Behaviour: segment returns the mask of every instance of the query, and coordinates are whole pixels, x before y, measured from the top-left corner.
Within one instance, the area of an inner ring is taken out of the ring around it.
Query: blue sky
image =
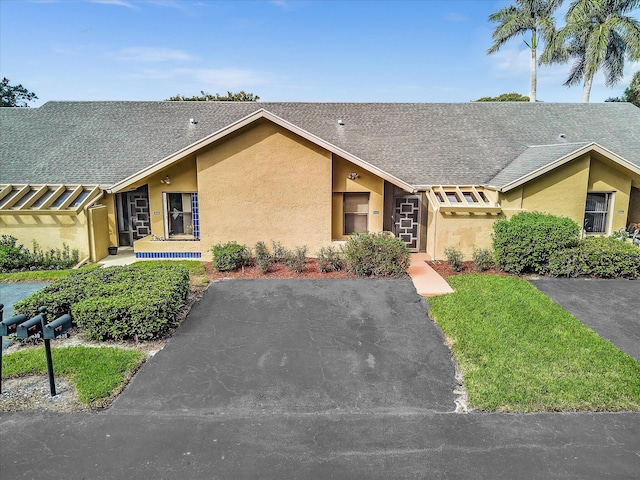
[[[0,0],[0,76],[9,77],[11,84],[21,83],[40,97],[34,107],[50,100],[162,100],[176,94],[193,95],[203,90],[212,93],[244,90],[259,95],[261,101],[409,102],[462,102],[512,91],[529,94],[529,51],[520,38],[507,43],[497,54],[486,56],[494,26],[487,19],[491,13],[511,2],[488,0],[338,1],[278,1],[102,0],[69,1],[43,0]],[[580,102],[582,86],[563,87],[570,65],[539,68],[538,99],[549,102]],[[626,64],[624,81],[616,88],[606,88],[601,74],[597,76],[590,101],[599,102],[623,92],[640,63]]]

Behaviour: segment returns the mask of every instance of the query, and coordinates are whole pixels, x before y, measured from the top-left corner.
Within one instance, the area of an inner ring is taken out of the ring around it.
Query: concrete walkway
[[[430,296],[453,293],[453,289],[449,285],[435,270],[428,265],[427,261],[432,258],[426,253],[413,253],[411,256],[411,262],[408,271],[414,285],[418,294],[422,296]]]

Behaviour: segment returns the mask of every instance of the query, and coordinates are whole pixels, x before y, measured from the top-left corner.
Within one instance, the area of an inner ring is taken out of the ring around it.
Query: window
[[[584,222],[584,228],[587,233],[606,233],[609,207],[611,193],[587,193]]]
[[[199,238],[199,233],[198,204],[197,197],[197,193],[163,193],[165,210],[165,233],[167,238],[186,237],[190,237]]]
[[[344,221],[344,234],[349,235],[355,233],[365,233],[368,229],[369,195],[369,193],[344,193],[343,201]]]

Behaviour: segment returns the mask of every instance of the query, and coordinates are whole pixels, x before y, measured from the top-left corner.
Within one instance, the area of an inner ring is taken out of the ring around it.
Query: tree
[[[38,98],[35,93],[29,91],[20,84],[15,86],[9,85],[9,81],[5,76],[0,83],[0,107],[29,107],[28,102],[35,100]]]
[[[625,59],[632,61],[640,59],[640,24],[637,19],[627,14],[640,6],[640,0],[574,0],[565,16],[566,24],[548,44],[540,59],[542,64],[565,63],[572,59],[574,62],[564,86],[570,86],[583,82],[583,102],[589,102],[594,75],[598,70],[602,70],[605,76],[605,85],[610,86],[616,85],[622,79]]]
[[[226,96],[223,96],[217,93],[213,95],[204,91],[200,91],[201,95],[199,96],[186,97],[179,94],[166,100],[169,101],[222,101],[245,102],[256,102],[259,100],[259,96],[242,91],[235,93],[228,91]]]
[[[610,97],[605,100],[605,102],[628,102],[640,107],[640,71],[635,73],[629,86],[621,97]]]
[[[530,93],[529,98],[531,102],[535,102],[537,93],[537,47],[540,39],[546,41],[555,34],[555,22],[553,14],[561,4],[563,0],[515,0],[515,5],[501,9],[489,16],[489,21],[499,23],[493,33],[494,44],[488,49],[487,54],[492,54],[497,52],[504,43],[513,38],[531,32],[531,42],[523,41],[531,51]]]
[[[510,93],[503,93],[496,97],[482,97],[474,101],[476,102],[529,102],[531,97],[514,92]]]

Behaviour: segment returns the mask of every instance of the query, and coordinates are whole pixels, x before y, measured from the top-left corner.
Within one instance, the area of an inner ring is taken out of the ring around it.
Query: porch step
[[[425,253],[415,253],[410,255],[410,265],[407,271],[411,278],[418,294],[422,296],[432,296],[444,294],[453,293],[453,289],[449,285],[437,272],[426,263],[431,257]]]

